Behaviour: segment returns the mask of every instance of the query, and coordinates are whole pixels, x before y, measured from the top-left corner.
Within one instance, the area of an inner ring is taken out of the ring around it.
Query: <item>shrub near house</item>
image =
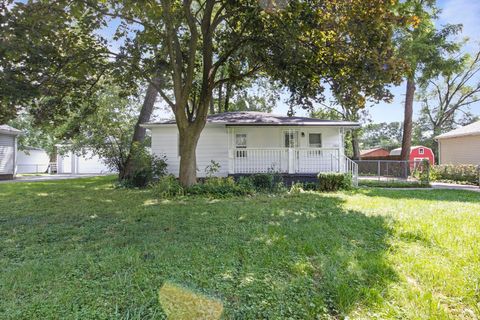
[[[479,185],[480,175],[480,171],[478,166],[474,165],[453,165],[450,164],[446,165],[440,165],[432,166],[430,172],[430,179],[433,181],[442,181],[451,182],[466,183],[470,184]]]

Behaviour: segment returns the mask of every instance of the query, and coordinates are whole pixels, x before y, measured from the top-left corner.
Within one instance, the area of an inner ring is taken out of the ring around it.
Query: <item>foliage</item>
[[[217,162],[213,160],[211,160],[210,164],[205,167],[205,172],[208,178],[212,178],[216,173],[218,173],[221,167],[221,165]]]
[[[296,194],[300,194],[305,192],[304,188],[304,184],[299,182],[296,182],[291,185],[289,192],[289,194],[295,195]]]
[[[461,25],[446,25],[441,27],[441,29],[437,29],[434,21],[438,19],[439,11],[434,0],[408,0],[399,3],[399,10],[402,12],[407,12],[411,15],[405,28],[400,29],[396,37],[396,41],[398,45],[398,53],[406,62],[408,67],[405,73],[406,84],[405,107],[403,126],[401,160],[408,160],[412,139],[413,115],[413,105],[415,92],[417,83],[423,84],[440,72],[450,70],[455,67],[457,61],[446,56],[459,50],[459,44],[451,40],[451,36],[457,34],[461,29]]]
[[[159,157],[150,153],[150,151],[145,147],[138,144],[133,144],[131,153],[133,162],[135,166],[135,170],[129,179],[125,179],[120,182],[127,187],[137,187],[142,188],[147,186],[155,180],[157,180],[167,174],[167,167],[166,156]]]
[[[480,170],[478,166],[474,165],[453,165],[447,164],[445,165],[436,165],[431,167],[430,172],[430,179],[433,181],[447,181],[464,182],[472,184],[478,185],[480,180]]]
[[[232,177],[225,178],[217,177],[213,177],[205,180],[204,183],[199,183],[192,186],[186,189],[186,193],[190,195],[199,195],[217,198],[221,198],[235,196],[242,196],[249,195],[253,194],[255,190],[247,184],[243,183],[236,183]]]
[[[58,138],[58,133],[59,129],[57,127],[53,127],[45,128],[47,127],[40,128],[34,124],[34,118],[29,114],[21,114],[14,119],[9,121],[8,124],[17,129],[22,130],[23,135],[18,136],[18,146],[19,150],[24,150],[28,147],[42,148],[51,156],[55,155],[56,145],[62,142]]]
[[[427,183],[424,183],[420,181],[404,181],[394,180],[390,181],[378,180],[370,180],[362,179],[360,180],[359,181],[359,186],[363,187],[384,188],[429,188],[431,184]]]
[[[81,153],[90,150],[97,155],[112,169],[118,172],[122,172],[126,164],[130,151],[133,132],[141,103],[136,97],[123,97],[119,87],[105,84],[103,88],[96,93],[94,98],[97,104],[97,108],[96,112],[83,118],[80,124],[75,125],[78,129],[78,134],[67,134],[73,136],[69,141],[69,148],[76,152]],[[65,124],[62,130],[69,133],[71,128],[75,126],[70,123],[76,119],[72,119]]]
[[[322,172],[318,174],[318,191],[328,191],[347,190],[352,188],[353,186],[352,178],[351,174],[347,173],[337,173],[333,172],[329,173],[324,173]]]
[[[257,191],[267,191],[274,192],[283,190],[283,179],[280,173],[271,171],[273,172],[261,173],[254,174],[248,177],[252,182],[254,186]]]
[[[96,83],[108,72],[108,49],[101,45],[93,31],[99,27],[91,18],[89,14],[76,14],[65,9],[65,1],[29,1],[25,3],[18,1],[8,1],[8,6],[4,0],[0,8],[0,71],[0,123],[4,123],[20,114],[28,113],[32,116],[35,123],[60,125],[74,117],[78,120],[95,111],[95,102],[90,100],[97,88]]]
[[[421,184],[425,184],[428,185],[430,181],[430,176],[431,164],[430,164],[428,159],[424,159],[419,163],[415,163],[414,171],[413,171],[412,175],[419,180]]]
[[[214,297],[224,304],[224,319],[330,319],[335,318],[424,319],[470,318],[474,318],[478,302],[476,287],[480,269],[477,244],[480,240],[480,198],[476,192],[445,190],[400,190],[366,189],[345,193],[309,193],[273,198],[267,195],[210,201],[203,198],[176,199],[159,203],[153,190],[112,189],[113,176],[60,181],[2,184],[0,195],[0,233],[2,237],[0,261],[0,319],[34,319],[65,318],[101,319],[114,318],[161,319],[166,317],[158,299],[159,288],[166,282],[175,282],[190,290]]]
[[[339,92],[343,96],[353,96],[360,103],[366,95],[381,98],[386,95],[385,85],[399,79],[398,70],[401,65],[394,54],[392,36],[403,17],[396,11],[397,3],[387,0],[368,2],[362,0],[344,1],[290,1],[282,10],[264,9],[257,0],[235,1],[195,1],[163,0],[159,2],[117,1],[54,1],[37,0],[14,5],[2,26],[8,31],[8,57],[1,62],[9,64],[1,69],[16,69],[11,74],[22,79],[11,92],[20,92],[23,84],[30,86],[38,84],[36,74],[47,75],[48,83],[65,80],[68,85],[57,90],[37,93],[38,99],[46,97],[62,107],[57,110],[47,109],[36,110],[32,107],[29,111],[40,115],[44,110],[47,115],[38,118],[60,120],[74,116],[80,119],[84,114],[95,110],[95,103],[88,103],[86,107],[75,104],[80,93],[87,99],[97,87],[99,80],[105,72],[127,92],[135,92],[139,84],[148,83],[154,87],[175,115],[180,137],[180,179],[183,185],[190,185],[196,182],[195,148],[211,105],[214,90],[225,84],[235,84],[258,75],[264,76],[291,90],[293,100],[306,102],[313,98],[321,100],[326,82],[341,83],[337,88],[349,88],[347,92]],[[110,25],[114,30],[104,31]],[[29,102],[35,97],[25,97]]]
[[[459,56],[454,56],[451,58],[457,60],[459,64],[456,69],[443,72],[426,82],[418,93],[417,98],[422,104],[420,120],[424,124],[425,130],[432,132],[431,138],[445,132],[455,129],[458,125],[463,126],[475,121],[476,117],[471,113],[469,107],[480,100],[480,81],[475,78],[480,72],[480,47],[473,56],[466,54]]]
[[[167,175],[159,178],[152,186],[154,192],[157,196],[161,198],[165,198],[169,199],[184,195],[184,190],[176,177],[172,175]]]

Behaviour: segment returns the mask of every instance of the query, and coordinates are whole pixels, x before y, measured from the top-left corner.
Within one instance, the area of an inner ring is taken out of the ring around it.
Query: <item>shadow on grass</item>
[[[413,190],[406,189],[402,190],[393,190],[377,188],[364,188],[359,191],[366,195],[373,197],[384,197],[394,199],[414,199],[425,200],[444,201],[463,202],[480,203],[480,193],[472,191],[460,190],[437,189]]]
[[[389,283],[396,281],[397,276],[386,260],[391,222],[380,216],[368,216],[361,212],[344,210],[342,199],[333,195],[303,194],[297,196],[236,198],[213,201],[199,198],[148,205],[153,195],[145,191],[116,190],[105,187],[105,179],[57,185],[57,190],[50,185],[42,192],[57,193],[58,197],[33,196],[22,205],[16,199],[8,218],[0,224],[0,232],[9,238],[4,247],[6,269],[0,273],[3,285],[0,295],[5,296],[0,310],[16,310],[22,315],[36,314],[40,318],[52,312],[66,317],[83,316],[107,317],[111,316],[148,318],[165,316],[157,299],[158,291],[164,282],[171,281],[221,300],[225,307],[225,318],[253,319],[266,318],[282,318],[309,319],[323,316],[343,317],[359,307],[370,307],[382,300]],[[22,197],[40,190],[28,187]],[[75,306],[66,310],[61,306],[66,304]],[[15,228],[15,235],[8,233]]]

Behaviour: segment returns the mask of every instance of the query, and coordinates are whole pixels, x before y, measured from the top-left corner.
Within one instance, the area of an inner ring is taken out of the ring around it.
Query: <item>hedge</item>
[[[351,189],[353,185],[352,178],[351,174],[347,173],[335,173],[319,173],[317,177],[318,177],[318,191],[333,191]]]
[[[478,185],[479,181],[479,171],[478,166],[474,165],[436,165],[431,167],[430,172],[430,179],[433,181],[443,181],[466,182],[470,184]]]

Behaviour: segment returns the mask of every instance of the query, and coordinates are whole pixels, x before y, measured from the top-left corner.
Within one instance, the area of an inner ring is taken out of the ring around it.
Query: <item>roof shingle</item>
[[[335,126],[356,127],[360,127],[359,123],[355,122],[332,120],[326,120],[304,117],[292,117],[276,115],[269,113],[246,111],[241,111],[237,112],[227,112],[208,116],[207,123],[216,124],[224,124],[228,126],[249,126],[262,125],[273,126],[277,125],[294,126]],[[154,122],[144,124],[146,127],[158,125],[171,124],[175,124],[175,120],[166,120],[168,121]]]

